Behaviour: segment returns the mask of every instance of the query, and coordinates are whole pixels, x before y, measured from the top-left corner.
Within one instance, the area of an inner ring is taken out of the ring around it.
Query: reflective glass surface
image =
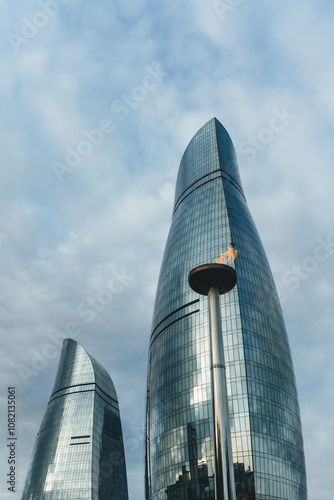
[[[161,268],[153,317],[148,374],[147,407],[146,496],[148,500],[185,499],[214,499],[214,470],[209,331],[207,298],[192,291],[188,284],[188,274],[195,266],[211,262],[231,246],[238,250],[238,257],[232,265],[237,270],[238,284],[231,292],[221,297],[221,308],[235,477],[237,498],[271,500],[306,500],[307,496],[301,424],[291,357],[280,305],[266,255],[248,208],[241,185],[234,148],[228,133],[216,119],[211,119],[191,140],[182,159],[177,180],[174,213]]]
[[[66,339],[63,346],[55,382],[50,400],[36,439],[29,466],[22,500],[80,500],[128,500],[125,460],[122,433],[117,397],[114,386],[106,370],[74,340]]]

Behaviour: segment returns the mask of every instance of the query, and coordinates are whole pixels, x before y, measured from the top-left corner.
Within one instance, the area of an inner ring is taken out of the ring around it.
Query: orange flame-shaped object
[[[230,247],[227,252],[222,253],[220,257],[214,260],[214,262],[222,264],[227,264],[234,261],[237,256],[238,252],[238,251],[233,248]]]

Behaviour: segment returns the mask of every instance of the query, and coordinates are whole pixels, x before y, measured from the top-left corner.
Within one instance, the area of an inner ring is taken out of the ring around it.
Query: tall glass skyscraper
[[[214,118],[201,128],[190,142],[183,156],[177,179],[173,219],[164,254],[157,291],[153,319],[149,358],[147,400],[146,500],[191,499],[214,499],[214,471],[212,409],[210,375],[210,352],[207,299],[194,293],[188,285],[188,272],[196,266],[211,262],[231,246],[239,252],[234,264],[238,277],[237,286],[229,293],[221,297],[221,307],[235,479],[237,499],[276,500],[307,500],[307,494],[302,434],[295,380],[288,341],[281,309],[272,275],[261,241],[249,211],[240,180],[234,147],[225,128]]]
[[[56,378],[50,399],[36,439],[29,466],[22,500],[128,500],[126,469],[120,417],[117,396],[114,386],[106,370],[75,341],[71,339],[65,339],[62,350]]]

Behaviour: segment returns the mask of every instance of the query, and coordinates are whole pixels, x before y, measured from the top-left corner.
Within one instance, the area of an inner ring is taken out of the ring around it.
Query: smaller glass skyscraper
[[[122,432],[117,396],[113,383],[106,370],[75,341],[71,339],[65,339],[62,350],[56,378],[50,399],[36,439],[29,466],[22,500],[128,500],[127,480]]]

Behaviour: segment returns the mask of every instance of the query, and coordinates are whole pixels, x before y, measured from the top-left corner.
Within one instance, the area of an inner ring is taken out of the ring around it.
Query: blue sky
[[[2,439],[5,443],[6,387],[16,385],[18,404],[18,477],[16,494],[6,492],[6,451],[1,453],[1,499],[20,499],[29,456],[52,388],[60,352],[59,339],[67,329],[109,371],[118,393],[124,430],[130,498],[144,499],[144,416],[148,343],[156,284],[172,211],[176,174],[183,151],[195,132],[215,115],[228,130],[236,147],[244,190],[267,253],[282,300],[296,373],[303,425],[310,500],[330,499],[332,491],[333,391],[333,299],[334,263],[333,190],[334,33],[333,28],[334,5],[327,0],[317,2],[245,0],[151,2],[146,0],[85,2],[76,0],[20,0],[0,5],[2,77],[0,82],[1,116],[0,125],[1,149],[0,291],[2,355],[1,376]],[[107,295],[107,285],[115,274],[123,276],[119,292]],[[93,303],[99,305],[92,315],[81,313]]]

